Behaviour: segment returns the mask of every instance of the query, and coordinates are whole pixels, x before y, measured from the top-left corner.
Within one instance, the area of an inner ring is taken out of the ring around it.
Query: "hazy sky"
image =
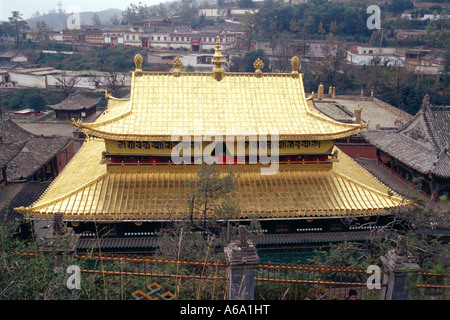
[[[141,2],[150,6],[161,2],[165,3],[165,0],[0,0],[0,21],[7,21],[12,11],[18,11],[22,14],[24,19],[30,18],[32,14],[38,11],[42,14],[47,12],[53,9],[58,10],[58,2],[61,1],[63,10],[65,11],[71,7],[78,7],[82,11],[99,11],[111,8],[115,8],[123,10],[127,8],[131,2],[137,4]]]

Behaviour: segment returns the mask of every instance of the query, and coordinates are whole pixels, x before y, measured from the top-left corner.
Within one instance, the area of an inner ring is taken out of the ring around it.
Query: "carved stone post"
[[[55,254],[55,263],[58,263],[61,258],[63,253],[65,254],[74,255],[76,248],[77,243],[79,239],[79,235],[76,235],[72,228],[68,227],[64,224],[62,214],[56,213],[54,215],[54,219],[52,227],[45,236],[44,238],[40,239],[40,244],[42,252],[46,254]]]
[[[239,236],[237,240],[233,241],[224,249],[228,267],[228,274],[229,278],[228,283],[228,300],[250,300],[254,299],[254,289],[255,267],[260,261],[257,251],[251,240],[248,239],[248,229],[244,226],[239,226]]]
[[[318,99],[321,100],[323,99],[324,93],[324,87],[322,83],[321,82],[318,88]]]
[[[408,274],[415,273],[421,269],[408,249],[405,237],[399,236],[396,249],[393,249],[387,252],[386,256],[381,256],[381,260],[384,266],[385,270],[389,272],[389,279],[386,297],[387,300],[410,300],[412,291],[410,287],[411,284],[409,280]]]

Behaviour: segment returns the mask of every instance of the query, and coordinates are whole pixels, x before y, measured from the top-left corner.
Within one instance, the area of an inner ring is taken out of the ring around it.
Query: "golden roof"
[[[102,139],[89,139],[37,202],[28,208],[16,208],[17,211],[36,218],[50,218],[55,213],[62,213],[65,220],[88,221],[101,221],[174,219],[183,216],[186,211],[183,190],[184,183],[195,180],[198,166],[192,165],[127,165],[108,166],[100,164],[101,156],[106,147]],[[233,167],[238,176],[238,189],[234,196],[242,211],[236,218],[245,218],[255,215],[261,218],[274,218],[344,216],[351,214],[366,215],[385,213],[386,209],[400,205],[402,200],[398,195],[388,196],[389,189],[351,159],[341,152],[339,156],[339,162],[321,169],[320,165],[288,164],[280,164],[278,173],[274,175],[260,175],[261,165],[239,165]]]
[[[196,73],[180,72],[181,61],[174,61],[175,72],[145,72],[141,71],[142,59],[135,58],[136,70],[131,72],[132,80],[130,97],[127,101],[109,98],[107,111],[94,123],[73,122],[75,126],[88,135],[106,139],[129,141],[171,141],[171,137],[180,134],[193,136],[211,133],[222,135],[265,135],[278,134],[280,140],[330,140],[344,137],[358,133],[367,127],[368,123],[356,124],[348,124],[335,121],[322,114],[309,104],[305,95],[302,76],[297,71],[299,60],[296,56],[292,59],[293,73],[261,73],[262,61],[255,61],[256,73],[224,73],[222,67],[223,61],[219,44],[215,56],[213,73]]]

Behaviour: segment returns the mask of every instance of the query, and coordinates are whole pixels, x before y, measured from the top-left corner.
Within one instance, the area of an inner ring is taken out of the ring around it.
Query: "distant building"
[[[374,47],[362,45],[355,45],[349,47],[347,53],[347,60],[351,63],[358,65],[380,65],[395,66],[399,66],[403,67],[405,62],[405,54],[404,50],[400,48],[390,47]]]
[[[421,190],[434,200],[438,200],[439,196],[448,195],[450,188],[450,118],[450,106],[434,106],[430,103],[428,95],[424,98],[421,110],[409,121],[396,130],[375,130],[362,133],[363,137],[377,148],[378,161],[388,167],[390,172],[413,184],[421,184]],[[418,178],[422,182],[415,182]]]
[[[425,41],[428,34],[426,30],[416,30],[402,29],[393,30],[397,40],[404,40],[417,39],[421,41]]]
[[[96,105],[100,102],[101,98],[96,99],[87,97],[82,93],[77,92],[73,94],[68,97],[63,101],[55,105],[49,106],[50,109],[54,110],[57,120],[71,120],[72,118],[76,120],[81,119],[87,119],[91,116],[96,113]]]
[[[16,51],[8,51],[1,54],[0,55],[0,61],[5,61],[10,62],[21,63],[26,62],[29,60],[28,59],[22,52]]]
[[[432,50],[417,48],[412,49],[407,49],[405,52],[405,69],[406,69],[417,74],[432,75],[437,75],[441,74],[444,68],[445,64],[444,52],[441,50]]]

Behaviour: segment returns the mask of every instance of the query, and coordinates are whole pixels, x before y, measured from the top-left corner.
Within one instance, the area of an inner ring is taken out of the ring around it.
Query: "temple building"
[[[361,229],[345,226],[341,220],[351,217],[364,222],[379,220],[390,215],[390,210],[403,204],[403,199],[393,192],[336,147],[334,141],[366,130],[369,122],[353,123],[342,123],[325,116],[315,108],[313,99],[305,94],[302,75],[298,71],[300,60],[296,57],[292,58],[292,73],[262,73],[263,64],[260,59],[256,60],[254,73],[226,73],[220,43],[217,39],[212,71],[201,73],[180,72],[181,61],[175,58],[172,72],[142,72],[142,56],[135,55],[136,70],[131,73],[132,81],[130,98],[118,99],[106,93],[108,103],[106,111],[94,122],[73,121],[74,127],[86,135],[87,139],[77,154],[39,199],[27,208],[19,207],[16,211],[34,218],[51,219],[57,212],[79,233],[92,235],[94,223],[108,225],[109,236],[102,239],[104,248],[141,251],[156,244],[151,234],[158,231],[161,222],[183,217],[187,212],[183,194],[183,184],[194,180],[202,160],[216,161],[224,171],[231,166],[238,175],[238,186],[234,198],[241,210],[232,219],[236,222],[245,223],[255,216],[259,219],[265,234],[258,240],[261,246],[296,244],[309,241],[357,240],[364,236]],[[80,241],[80,247],[93,240],[84,236]]]
[[[101,98],[94,98],[86,97],[82,92],[73,93],[60,103],[48,107],[53,110],[54,110],[57,120],[66,120],[70,121],[72,118],[77,119],[81,119],[85,120],[87,119],[96,113],[96,105],[100,102]]]
[[[420,185],[421,191],[436,202],[443,195],[448,196],[450,188],[450,106],[435,106],[430,103],[428,94],[423,101],[422,107],[416,115],[398,129],[394,130],[373,130],[362,133],[365,139],[377,148],[377,154],[378,162],[389,168],[391,174],[398,176],[412,184]]]

